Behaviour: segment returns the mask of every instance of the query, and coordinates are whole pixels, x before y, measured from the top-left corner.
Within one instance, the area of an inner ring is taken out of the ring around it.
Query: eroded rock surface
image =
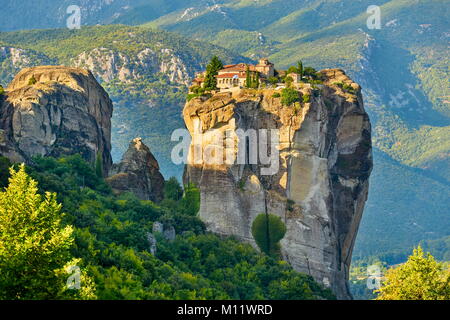
[[[113,107],[108,95],[89,71],[82,69],[57,66],[40,66],[42,67],[26,68],[19,72],[7,88],[5,96],[0,101],[0,153],[10,158],[14,161],[27,161],[35,155],[58,157],[65,155],[81,154],[83,158],[90,162],[94,163],[98,154],[102,155],[103,167],[106,175],[112,164],[111,155],[111,119]]]
[[[309,85],[298,85],[301,96],[310,96],[310,102],[289,106],[282,106],[280,98],[273,97],[274,90],[248,91],[215,94],[211,99],[201,98],[191,100],[185,107],[183,112],[186,125],[192,135],[208,133],[215,129],[222,133],[231,132],[230,139],[237,140],[236,129],[278,129],[279,170],[273,175],[264,175],[260,173],[267,165],[255,164],[208,164],[205,158],[195,159],[194,149],[203,151],[203,155],[214,145],[224,153],[237,157],[238,148],[218,143],[210,136],[204,136],[200,144],[193,138],[184,177],[184,183],[193,182],[199,186],[201,193],[200,217],[206,224],[209,230],[222,235],[232,235],[255,245],[251,231],[252,222],[258,214],[267,212],[280,216],[287,226],[287,232],[281,243],[283,258],[297,270],[311,275],[319,282],[331,288],[338,298],[347,299],[351,297],[348,288],[348,275],[354,243],[368,193],[369,179],[372,167],[371,124],[363,106],[360,86],[347,77],[343,71],[338,69],[321,70],[325,78],[324,85],[319,88]]]
[[[161,201],[163,199],[164,179],[160,172],[158,163],[147,146],[143,143],[141,138],[136,138],[131,141],[128,149],[123,156],[121,162],[112,166],[111,175],[107,180],[116,193],[132,192],[139,198],[143,200]]]

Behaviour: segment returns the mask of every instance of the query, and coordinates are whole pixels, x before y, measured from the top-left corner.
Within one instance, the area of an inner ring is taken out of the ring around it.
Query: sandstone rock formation
[[[200,188],[201,194],[200,216],[210,231],[224,235],[232,235],[255,245],[251,231],[253,219],[260,213],[270,213],[278,215],[286,224],[287,232],[281,244],[283,258],[297,270],[311,275],[319,282],[331,288],[338,298],[345,299],[351,298],[347,283],[352,250],[368,193],[369,179],[372,167],[371,126],[363,105],[360,86],[347,77],[341,69],[321,70],[325,80],[322,86],[297,85],[301,95],[310,96],[310,101],[292,106],[283,106],[280,99],[273,95],[274,90],[246,91],[216,94],[211,98],[197,98],[187,103],[183,112],[186,125],[193,138],[184,177],[184,183],[193,182]],[[227,141],[218,143],[213,134],[203,136],[201,141],[195,138],[196,134],[211,133],[214,129],[235,142],[240,138],[236,133],[238,129],[278,129],[279,145],[272,144],[275,139],[270,139],[265,144],[271,154],[277,149],[279,170],[273,175],[262,174],[262,170],[268,166],[254,163],[246,159],[245,164],[210,163],[204,158],[196,159],[195,152],[202,151],[203,155],[216,152],[224,157],[229,153],[235,161],[239,150]]]
[[[98,154],[102,155],[103,167],[106,175],[112,164],[110,153],[111,149],[111,119],[113,108],[112,103],[107,94],[89,71],[81,69],[56,66],[43,66],[32,68],[27,68],[18,73],[6,90],[6,95],[0,103],[0,154],[10,157],[14,161],[27,161],[35,155],[59,157],[64,155],[79,154],[88,161],[94,162]]]
[[[163,197],[164,179],[160,172],[158,163],[147,146],[143,143],[141,137],[133,139],[119,164],[114,164],[111,170],[111,175],[107,180],[116,193],[130,192],[134,193],[137,197],[143,200],[161,201]]]

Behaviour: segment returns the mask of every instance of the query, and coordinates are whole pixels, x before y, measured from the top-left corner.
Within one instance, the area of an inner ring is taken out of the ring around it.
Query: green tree
[[[38,194],[37,183],[26,174],[23,163],[17,172],[11,168],[10,173],[9,185],[4,192],[0,192],[0,299],[54,299],[59,297],[63,291],[68,277],[64,270],[73,260],[70,253],[70,249],[73,243],[72,226],[61,226],[61,205],[56,202],[56,193],[46,193],[44,197]]]
[[[185,214],[193,216],[197,215],[198,212],[200,208],[200,192],[198,188],[192,183],[189,184],[185,186],[184,195],[180,202],[180,211]]]
[[[302,79],[304,75],[303,62],[300,60],[298,63],[297,68],[297,72],[300,76],[300,80]]]
[[[318,78],[317,77],[317,72],[314,68],[310,67],[305,67],[303,70],[305,76],[308,76],[314,79]]]
[[[287,76],[285,79],[286,86],[289,88],[291,88],[294,81],[294,80],[291,76]]]
[[[292,66],[287,70],[287,74],[294,73],[298,73],[298,69],[294,66]]]
[[[269,79],[268,80],[271,85],[274,86],[278,84],[279,80],[277,77],[269,77]]]
[[[255,240],[261,251],[269,255],[277,255],[279,252],[279,242],[284,236],[286,232],[286,227],[279,217],[271,214],[260,214],[254,219],[252,226],[252,234]]]
[[[246,80],[245,84],[246,88],[251,88],[252,84],[252,81],[250,71],[248,65],[246,68]]]
[[[183,190],[180,184],[176,178],[175,177],[171,177],[164,185],[164,195],[166,199],[169,199],[177,201],[181,199],[183,195]]]
[[[223,69],[223,64],[217,56],[214,56],[211,60],[211,61],[208,65],[206,71],[205,84],[204,86],[206,90],[213,90],[217,89],[217,80],[216,76],[218,75],[218,71],[222,69]]]
[[[253,86],[254,86],[255,89],[258,89],[260,84],[260,76],[259,72],[256,72],[256,73]]]
[[[375,291],[378,295],[377,300],[450,300],[450,270],[445,270],[442,264],[436,261],[430,253],[425,254],[420,246],[413,251],[413,255],[409,257],[407,262],[395,268],[388,269],[385,275],[385,279],[380,289]]]
[[[282,90],[281,97],[281,102],[283,105],[290,106],[294,104],[296,102],[300,102],[300,96],[298,91],[292,88],[286,88]]]

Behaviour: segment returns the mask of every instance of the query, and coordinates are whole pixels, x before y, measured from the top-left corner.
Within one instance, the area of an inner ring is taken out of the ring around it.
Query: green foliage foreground
[[[420,245],[417,249],[414,249],[413,255],[409,257],[407,262],[395,268],[388,269],[385,275],[385,279],[381,288],[377,291],[379,294],[376,300],[450,300],[450,270],[446,270],[443,264],[436,261],[433,256],[429,253],[425,255]]]
[[[257,252],[249,245],[241,243],[231,238],[223,239],[205,232],[205,226],[195,215],[199,202],[198,191],[192,184],[181,195],[181,190],[172,179],[166,191],[166,198],[159,206],[149,201],[140,201],[130,194],[118,197],[113,195],[110,189],[92,167],[78,156],[56,159],[50,158],[36,158],[32,167],[13,172],[8,189],[0,194],[0,298],[21,299],[94,299],[237,299],[333,299],[333,294],[319,285],[309,276],[296,272],[286,263]],[[156,255],[151,255],[148,237],[156,220],[175,228],[177,235],[174,241],[165,240],[162,235],[156,233],[157,245]],[[81,269],[81,290],[70,290],[65,287],[69,274],[66,266],[73,263]]]

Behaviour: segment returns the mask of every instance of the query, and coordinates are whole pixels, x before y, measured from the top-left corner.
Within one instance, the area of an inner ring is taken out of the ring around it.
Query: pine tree
[[[218,71],[222,69],[223,69],[223,64],[216,55],[211,60],[207,67],[205,79],[205,84],[204,86],[205,90],[216,90],[217,88],[217,80],[216,76],[218,75]]]

